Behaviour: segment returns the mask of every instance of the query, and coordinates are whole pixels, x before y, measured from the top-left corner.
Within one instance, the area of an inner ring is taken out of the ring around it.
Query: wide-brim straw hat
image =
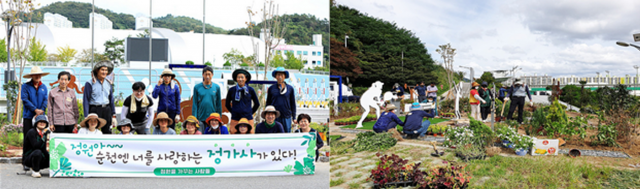
[[[392,104],[388,104],[385,108],[387,110],[392,110],[398,108],[396,106]]]
[[[170,125],[173,124],[173,120],[170,118],[169,117],[167,113],[163,112],[162,112],[158,114],[157,113],[157,118],[154,119],[152,124],[155,126],[158,126],[157,122],[159,121],[157,120],[165,119],[169,121],[170,122],[166,125]]]
[[[189,116],[188,116],[186,120],[183,123],[185,129],[187,125],[187,123],[191,122],[194,123],[195,123],[197,129],[198,127],[199,129],[199,122],[195,116],[191,115]]]
[[[203,124],[209,125],[210,121],[213,120],[217,120],[219,123],[219,125],[223,125],[220,114],[218,113],[211,113],[209,117],[206,119],[206,123]]]
[[[160,77],[164,77],[162,76],[168,75],[172,77],[173,80],[175,78],[175,74],[173,73],[171,69],[165,68],[167,69],[162,70],[164,71],[162,72]]]
[[[113,64],[110,62],[106,61],[102,61],[94,65],[93,70],[92,68],[92,73],[94,73],[102,67],[106,67],[108,68],[108,72],[107,75],[109,75],[113,72],[114,68]]]
[[[265,109],[261,114],[261,116],[263,119],[267,119],[264,117],[266,117],[266,113],[274,113],[276,114],[276,118],[280,117],[280,112],[276,110],[274,106],[269,105],[269,107],[268,105]]]
[[[472,87],[480,86],[480,84],[476,82],[473,82],[472,85]]]
[[[247,133],[250,133],[252,129],[252,125],[249,123],[248,119],[245,118],[241,118],[237,124],[235,126],[236,131],[240,132],[239,131],[239,127],[244,125],[248,127]]]
[[[288,79],[289,77],[289,72],[287,70],[286,71],[284,67],[279,67],[275,69],[272,73],[272,77],[274,77],[275,78],[277,73],[280,72],[285,73],[285,79]]]
[[[95,128],[99,129],[106,125],[106,120],[101,118],[96,114],[95,113],[91,113],[86,117],[85,118],[80,124],[81,127],[88,127],[87,122],[92,119],[96,119],[99,122],[97,127]]]
[[[242,69],[239,69],[235,70],[232,74],[233,80],[237,82],[237,76],[238,74],[242,74],[245,75],[246,81],[247,84],[251,79],[251,74],[246,70]]]
[[[35,75],[38,75],[45,76],[50,74],[47,72],[43,72],[40,67],[36,66],[35,66],[31,68],[30,73],[23,76],[23,78],[28,78],[26,79],[30,78]]]

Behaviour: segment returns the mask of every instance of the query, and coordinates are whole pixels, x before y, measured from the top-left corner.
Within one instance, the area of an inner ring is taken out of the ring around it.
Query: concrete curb
[[[421,139],[404,139],[407,140],[416,140],[429,141],[444,142],[444,137],[440,137],[426,136],[425,138]],[[340,132],[349,133],[354,133],[354,134],[366,132],[371,130],[352,129],[346,129],[340,128]]]
[[[21,164],[22,162],[22,157],[10,157],[12,158],[4,157],[0,157],[0,163],[15,164]]]

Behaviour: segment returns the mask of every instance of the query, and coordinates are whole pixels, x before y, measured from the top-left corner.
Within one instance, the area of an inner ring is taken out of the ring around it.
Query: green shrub
[[[230,62],[228,61],[227,61],[222,65],[226,67],[232,66]]]
[[[385,150],[392,147],[396,144],[397,140],[390,135],[392,134],[387,132],[381,133],[376,133],[369,131],[368,132],[358,133],[353,148],[355,152],[368,151],[376,151]]]
[[[194,65],[194,62],[190,60],[189,60],[184,63],[187,65]]]
[[[211,62],[208,61],[204,64],[207,66],[213,66]]]

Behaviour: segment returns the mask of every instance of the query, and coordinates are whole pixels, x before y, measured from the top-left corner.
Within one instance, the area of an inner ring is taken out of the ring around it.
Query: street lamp
[[[640,50],[640,46],[633,44],[619,41],[617,42],[616,43],[616,44],[623,47],[627,47],[631,46],[639,50]]]
[[[345,35],[345,49],[347,46],[347,39],[350,37],[347,35]]]
[[[640,66],[636,65],[632,66],[635,68],[637,72],[636,77],[636,83],[635,81],[636,88],[634,90],[634,95],[637,96],[637,92],[638,88],[637,90],[638,78],[638,70],[640,67]]]
[[[3,12],[1,16],[2,18],[5,22],[7,29],[6,27],[7,37],[7,69],[5,72],[5,84],[8,84],[7,83],[15,78],[15,71],[11,71],[10,60],[11,60],[10,45],[12,31],[14,27],[19,25],[23,22],[22,21],[21,19],[14,19],[14,15],[8,10],[8,11]]]
[[[604,71],[607,73],[607,86],[610,82],[610,77],[609,73],[611,73],[607,70]]]
[[[600,82],[600,75],[599,74],[601,73],[597,72],[596,71],[597,76],[596,77],[597,84],[597,88],[599,88]]]

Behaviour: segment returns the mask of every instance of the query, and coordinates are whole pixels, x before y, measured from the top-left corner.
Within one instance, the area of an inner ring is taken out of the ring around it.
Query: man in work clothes
[[[213,83],[212,84],[213,70],[211,67],[208,66],[203,69],[202,75],[203,77],[203,82],[196,85],[193,90],[193,97],[192,114],[202,123],[199,125],[205,125],[207,119],[211,113],[217,113],[222,114],[221,97],[221,93],[220,88],[217,84]],[[204,133],[204,127],[199,127],[200,132]]]
[[[276,118],[276,121],[281,123],[284,127],[285,133],[291,133],[291,126],[294,118],[296,114],[296,105],[295,92],[294,88],[290,85],[286,84],[285,79],[289,78],[289,72],[284,69],[284,67],[279,67],[272,72],[272,76],[277,80],[277,85],[271,85],[268,89],[266,104],[267,106],[270,105],[274,106],[276,110],[280,112],[280,116]]]
[[[523,121],[523,110],[525,103],[525,97],[528,96],[531,105],[533,105],[532,99],[529,91],[529,87],[526,85],[524,85],[522,81],[516,81],[515,83],[508,92],[508,96],[509,97],[505,98],[505,102],[511,100],[509,99],[513,99],[510,105],[509,112],[507,118],[508,120],[512,120],[512,116],[515,110],[515,109],[517,105],[518,111],[518,118],[517,120],[521,125]]]
[[[111,134],[112,119],[114,118],[115,110],[112,83],[113,82],[105,78],[113,72],[113,65],[109,62],[103,61],[95,65],[92,71],[92,79],[86,82],[85,85],[83,95],[83,107],[84,115],[88,115],[91,113],[97,114],[99,118],[106,120],[106,126],[101,128],[101,132],[104,134]]]
[[[427,98],[433,100],[435,100],[437,98],[437,94],[438,88],[436,87],[434,82],[431,82],[430,87],[429,85],[426,89],[428,94],[427,93]]]
[[[32,120],[33,118],[44,114],[46,110],[48,102],[48,91],[45,85],[41,82],[41,78],[49,74],[48,72],[43,72],[39,67],[35,66],[31,68],[30,73],[23,76],[23,78],[32,79],[28,82],[23,84],[21,88],[21,98],[23,102],[23,144],[27,144],[26,141],[27,138],[26,135],[34,126]],[[25,154],[24,145],[22,157],[24,163]],[[28,169],[25,165],[25,170],[29,170]]]
[[[422,81],[420,85],[415,87],[415,89],[418,93],[418,102],[420,102],[420,103],[426,100],[427,98],[426,93],[427,89],[424,82],[423,83]]]
[[[423,110],[418,102],[414,102],[411,108],[411,112],[407,114],[405,121],[404,127],[403,128],[403,132],[406,134],[418,134],[420,138],[421,137],[424,137],[427,131],[430,124],[431,124],[429,120],[427,120],[423,121],[423,118],[431,118],[438,117]]]
[[[164,112],[168,114],[169,118],[174,119],[173,122],[169,127],[175,130],[175,123],[180,121],[180,108],[181,96],[180,89],[177,84],[172,80],[175,78],[175,74],[169,69],[165,69],[161,75],[161,79],[159,80],[152,93],[153,98],[159,98],[158,103],[157,113]]]

